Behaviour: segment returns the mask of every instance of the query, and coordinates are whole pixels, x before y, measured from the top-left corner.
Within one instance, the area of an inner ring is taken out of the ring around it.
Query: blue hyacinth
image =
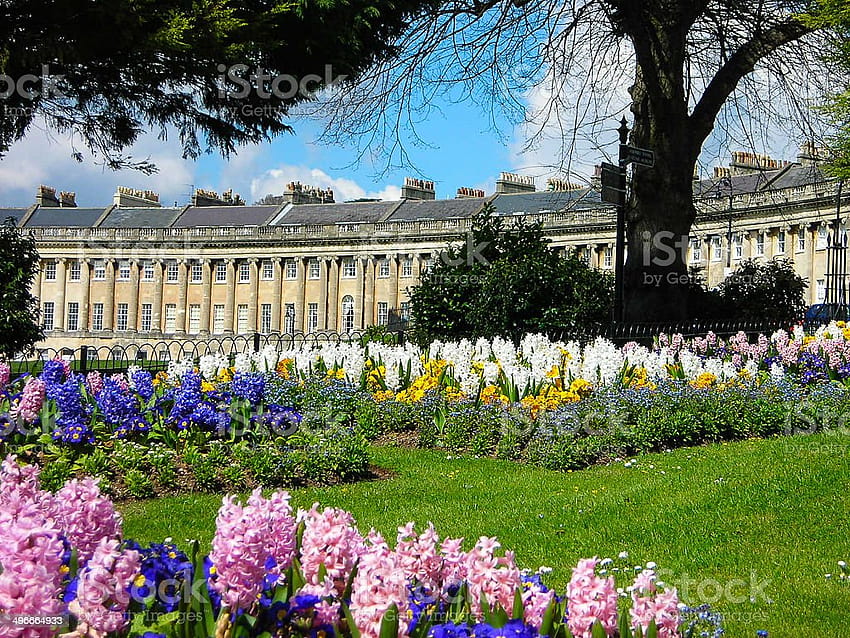
[[[265,379],[263,373],[236,372],[230,385],[230,389],[233,396],[246,400],[252,405],[255,406],[262,402],[265,388]]]

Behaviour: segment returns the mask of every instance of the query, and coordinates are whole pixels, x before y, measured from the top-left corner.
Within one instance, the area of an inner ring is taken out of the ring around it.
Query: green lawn
[[[825,580],[824,573],[837,571],[837,560],[850,560],[850,438],[831,434],[710,446],[639,457],[637,467],[611,466],[564,474],[488,459],[449,459],[445,453],[391,448],[373,448],[374,463],[394,471],[395,478],[330,488],[295,490],[294,504],[308,508],[313,502],[345,508],[354,513],[362,532],[373,526],[394,540],[396,526],[408,521],[433,522],[441,536],[498,536],[505,548],[515,550],[519,565],[532,568],[544,565],[554,568],[548,582],[563,589],[578,558],[596,555],[614,557],[625,549],[634,564],[656,561],[664,581],[678,586],[690,605],[706,601],[727,615],[727,637],[753,637],[757,629],[769,629],[771,638],[850,637],[850,586]],[[196,495],[122,504],[126,535],[144,543],[170,536],[179,543],[188,538],[211,539],[220,496]]]

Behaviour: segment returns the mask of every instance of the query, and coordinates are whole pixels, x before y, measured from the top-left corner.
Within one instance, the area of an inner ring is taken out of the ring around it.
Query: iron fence
[[[405,328],[399,328],[391,332],[377,332],[373,330],[355,331],[344,333],[326,332],[304,333],[260,333],[220,336],[201,339],[180,339],[96,346],[84,345],[75,349],[38,348],[36,359],[12,361],[13,375],[40,373],[44,362],[58,357],[68,360],[75,371],[85,373],[96,370],[104,374],[124,372],[134,366],[154,372],[167,369],[169,362],[190,359],[195,360],[207,354],[222,354],[232,360],[237,354],[257,352],[268,346],[279,352],[306,346],[320,346],[324,344],[361,343],[377,339],[394,344],[403,344],[408,336]],[[705,336],[709,331],[724,339],[743,331],[749,338],[771,333],[779,329],[790,329],[789,325],[776,321],[743,321],[709,322],[692,321],[677,323],[620,323],[580,329],[567,329],[548,333],[549,338],[567,341],[574,340],[586,344],[601,335],[619,345],[634,341],[648,346],[660,334],[681,334],[686,338]]]

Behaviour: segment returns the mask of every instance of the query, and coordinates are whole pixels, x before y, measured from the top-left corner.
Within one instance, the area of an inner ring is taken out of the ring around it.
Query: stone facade
[[[489,202],[500,215],[541,221],[554,248],[576,250],[596,268],[614,269],[614,210],[600,202],[598,191],[555,180],[548,191],[532,191],[533,183],[524,177],[514,190],[507,182],[518,176],[502,174],[499,192],[486,198],[467,188],[455,200],[431,200],[431,182],[421,199],[337,204],[328,192],[327,203],[299,204],[285,194],[276,205],[244,206],[238,196],[220,197],[205,191],[193,200],[209,205],[161,208],[155,193],[119,189],[112,205],[102,209],[81,209],[66,204],[44,205],[52,189],[39,189],[39,203],[27,209],[0,209],[35,236],[43,264],[34,285],[48,337],[40,346],[57,348],[261,332],[345,332],[406,317],[410,289],[449,241],[458,240],[470,226],[472,216]],[[754,170],[746,171],[747,156],[736,154],[734,170],[720,171],[713,180],[695,181],[695,199],[699,213],[686,249],[690,264],[700,266],[712,286],[744,259],[786,257],[810,283],[809,302],[816,303],[825,295],[827,242],[835,229],[838,199],[845,211],[850,193],[839,195],[839,184],[826,178],[814,163],[774,164],[757,155]],[[840,213],[840,237],[844,238],[847,217]],[[409,191],[422,186],[411,181]]]

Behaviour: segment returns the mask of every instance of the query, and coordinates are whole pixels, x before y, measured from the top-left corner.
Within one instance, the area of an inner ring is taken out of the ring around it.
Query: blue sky
[[[418,146],[412,135],[406,139],[406,149],[414,167],[381,172],[386,166],[385,158],[378,157],[377,164],[350,165],[357,160],[357,149],[318,145],[314,142],[322,128],[320,121],[297,121],[294,134],[283,135],[267,145],[244,147],[227,161],[216,155],[206,155],[195,161],[181,160],[179,146],[174,139],[160,140],[155,134],[144,135],[129,152],[138,159],[150,158],[161,170],[150,177],[131,170],[116,172],[104,168],[73,140],[33,127],[25,139],[15,144],[0,162],[0,206],[31,206],[39,183],[77,193],[78,206],[108,206],[118,185],[159,191],[163,205],[187,204],[193,187],[219,191],[232,189],[250,203],[267,194],[280,194],[290,180],[334,190],[337,202],[363,197],[398,199],[405,175],[434,180],[438,198],[453,198],[458,187],[480,188],[491,194],[500,171],[511,171],[535,176],[538,189],[546,189],[546,178],[558,175],[579,183],[589,178],[593,165],[605,159],[600,149],[589,148],[596,142],[614,152],[618,121],[614,117],[598,141],[583,141],[569,176],[546,167],[554,162],[559,148],[558,139],[548,139],[530,152],[521,152],[526,142],[524,129],[512,126],[505,118],[498,122],[499,132],[491,130],[489,118],[476,104],[451,102],[446,98],[424,123],[417,125],[417,135],[431,146]],[[703,171],[705,176],[713,165],[729,163],[727,146],[708,143]],[[774,157],[793,160],[796,149],[786,140],[774,145]],[[531,90],[523,99],[532,108],[538,108],[546,96]],[[82,151],[85,159],[81,164],[70,157],[73,151]],[[735,148],[768,152],[766,148],[752,149],[746,143]]]
[[[43,184],[62,190],[77,192],[78,206],[99,206],[109,204],[117,185],[149,189],[160,192],[163,204],[186,203],[193,186],[220,191],[232,188],[250,203],[268,193],[279,194],[287,182],[295,180],[317,186],[334,188],[337,201],[362,197],[398,198],[403,178],[408,175],[434,180],[438,198],[454,197],[457,188],[464,186],[483,189],[490,194],[500,171],[516,171],[538,176],[538,188],[545,188],[545,180],[552,172],[532,167],[540,163],[536,154],[523,155],[516,151],[523,143],[522,134],[506,121],[500,123],[502,135],[489,129],[489,120],[475,104],[446,103],[426,122],[417,126],[417,132],[431,147],[417,146],[411,135],[406,146],[413,167],[384,172],[385,163],[380,156],[375,166],[364,162],[352,166],[358,157],[355,149],[321,145],[314,142],[322,128],[319,121],[296,121],[294,134],[284,135],[267,144],[241,148],[236,156],[226,160],[216,155],[206,155],[195,161],[183,161],[175,140],[160,141],[155,135],[145,135],[130,152],[137,158],[150,158],[160,169],[158,174],[147,176],[129,170],[116,172],[103,168],[85,151],[85,162],[79,163],[70,157],[73,150],[86,151],[66,137],[48,134],[41,128],[33,128],[25,139],[15,144],[0,162],[0,206],[27,206],[32,204],[37,186]]]

